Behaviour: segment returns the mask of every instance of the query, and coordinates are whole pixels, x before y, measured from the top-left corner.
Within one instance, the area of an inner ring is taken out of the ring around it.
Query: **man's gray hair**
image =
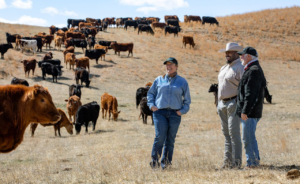
[[[258,60],[258,55],[257,53],[257,57],[249,54],[245,54],[246,56],[249,55],[251,56],[252,60]]]

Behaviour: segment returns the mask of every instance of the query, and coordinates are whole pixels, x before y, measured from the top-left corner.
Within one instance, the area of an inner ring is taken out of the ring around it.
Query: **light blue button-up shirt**
[[[161,76],[157,77],[153,83],[147,94],[148,103],[146,104],[148,105],[150,109],[154,106],[155,106],[159,109],[169,108],[171,109],[178,110],[182,113],[180,114],[185,114],[189,111],[189,107],[191,102],[191,100],[189,88],[187,81],[182,77],[178,75],[172,78],[168,77],[168,75],[165,75],[164,78]]]

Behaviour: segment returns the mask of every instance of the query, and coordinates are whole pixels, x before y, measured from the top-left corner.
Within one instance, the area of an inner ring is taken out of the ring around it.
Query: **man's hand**
[[[151,109],[153,112],[157,111],[159,109],[155,106],[152,106]]]
[[[241,115],[241,119],[245,121],[249,118],[248,117],[247,115],[242,113]]]
[[[181,116],[182,115],[180,111],[176,111],[177,115]]]

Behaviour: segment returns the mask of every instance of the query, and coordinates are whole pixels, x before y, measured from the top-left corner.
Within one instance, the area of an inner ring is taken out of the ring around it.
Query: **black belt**
[[[160,110],[173,110],[178,111],[180,109],[175,109],[167,108],[163,108]]]
[[[238,96],[234,96],[232,97],[223,99],[222,101],[225,102],[229,101],[236,98]]]

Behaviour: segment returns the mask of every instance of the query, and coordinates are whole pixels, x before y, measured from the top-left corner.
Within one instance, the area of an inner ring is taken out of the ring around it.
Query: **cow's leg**
[[[34,75],[35,69],[34,67],[32,70],[32,75]]]
[[[109,116],[108,120],[110,121],[112,111],[109,106],[109,113],[108,111]]]
[[[96,58],[96,64],[98,64],[98,59],[100,58]]]
[[[147,124],[147,116],[149,115],[145,114],[145,124]]]
[[[143,123],[144,125],[145,123],[145,116],[143,112],[141,112]]]
[[[37,123],[31,123],[30,126],[31,133],[31,137],[34,137],[34,133],[38,125]]]
[[[93,122],[93,131],[95,131],[96,121],[95,119]]]
[[[102,119],[104,119],[104,108],[100,109],[102,110]]]
[[[87,122],[86,124],[85,122],[86,132],[87,134],[88,132],[88,126],[89,122]]]
[[[60,124],[57,128],[59,137],[61,137],[60,130]]]

